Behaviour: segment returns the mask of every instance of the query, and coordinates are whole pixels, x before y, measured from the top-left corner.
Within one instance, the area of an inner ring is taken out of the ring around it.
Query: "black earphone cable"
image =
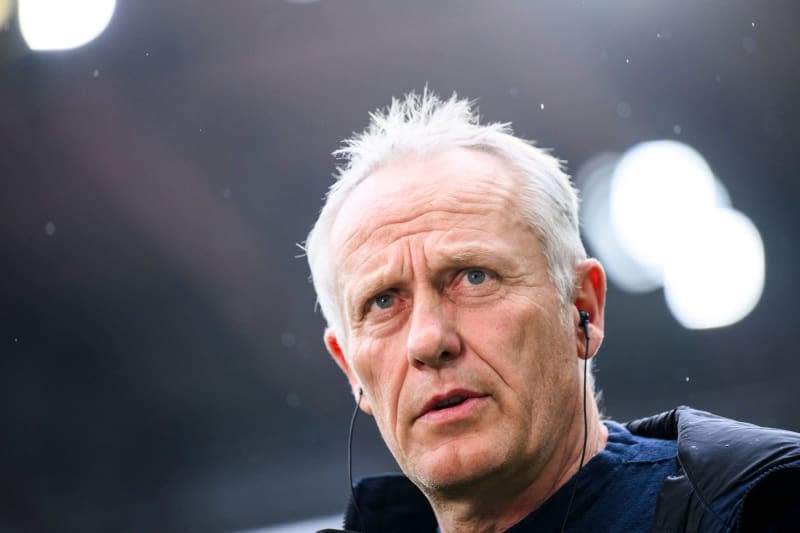
[[[589,340],[588,325],[582,315],[581,325],[584,331],[585,343],[585,352],[583,374],[583,407],[584,435],[583,444],[578,471],[576,472],[572,491],[562,525],[560,532],[564,533],[578,485],[577,475],[583,467],[585,459],[585,454],[588,441],[588,426],[587,403],[587,368],[589,348]]]
[[[357,500],[353,481],[352,460],[352,444],[355,421],[360,408],[360,404],[363,393],[363,389],[359,388],[359,395],[351,418],[348,436],[348,449],[347,458],[349,483],[353,502],[359,521],[361,521],[361,514]]]

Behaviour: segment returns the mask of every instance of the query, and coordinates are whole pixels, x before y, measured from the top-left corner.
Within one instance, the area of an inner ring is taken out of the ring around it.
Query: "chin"
[[[415,466],[405,471],[410,479],[420,486],[438,492],[458,492],[481,482],[499,472],[507,462],[496,449],[489,451],[478,448],[461,446],[453,444],[439,448],[435,452],[426,454]]]

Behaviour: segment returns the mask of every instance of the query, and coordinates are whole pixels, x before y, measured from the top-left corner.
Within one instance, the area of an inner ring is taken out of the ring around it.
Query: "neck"
[[[576,410],[579,414],[568,427],[563,441],[570,445],[556,447],[539,469],[534,465],[521,480],[520,471],[499,474],[491,479],[486,479],[458,493],[445,493],[439,492],[426,494],[435,512],[440,529],[444,533],[456,532],[491,533],[504,531],[539,507],[579,471],[584,436],[584,426],[582,408]],[[584,464],[605,447],[608,436],[607,430],[600,420],[596,403],[591,399],[587,402],[588,434]]]

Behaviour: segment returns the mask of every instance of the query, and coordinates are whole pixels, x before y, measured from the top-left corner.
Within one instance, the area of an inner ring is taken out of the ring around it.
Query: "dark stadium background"
[[[623,150],[643,140],[675,137],[703,153],[739,208],[759,227],[766,251],[766,285],[759,305],[742,321],[727,328],[687,331],[669,314],[660,291],[636,296],[609,288],[606,341],[596,363],[605,414],[624,420],[685,404],[765,425],[800,430],[798,371],[800,192],[800,31],[800,9],[795,2],[707,1],[446,1],[360,2],[354,0],[194,2],[121,1],[104,33],[84,48],[43,54],[27,50],[13,21],[0,32],[0,453],[0,531],[234,531],[338,512],[346,500],[345,444],[352,402],[349,389],[320,342],[323,326],[299,247],[314,220],[336,163],[330,155],[341,139],[365,126],[368,112],[409,90],[424,87],[477,99],[484,118],[513,122],[518,133],[556,151],[573,172],[598,152]],[[355,441],[357,476],[394,468],[370,420],[363,417]]]

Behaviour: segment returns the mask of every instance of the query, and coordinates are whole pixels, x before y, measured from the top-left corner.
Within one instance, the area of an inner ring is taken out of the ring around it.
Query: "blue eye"
[[[384,293],[375,297],[374,302],[376,306],[382,309],[387,309],[391,307],[394,301],[394,297],[392,294]]]
[[[469,283],[473,285],[478,285],[484,282],[486,278],[486,272],[482,270],[476,269],[467,271],[466,278]]]

